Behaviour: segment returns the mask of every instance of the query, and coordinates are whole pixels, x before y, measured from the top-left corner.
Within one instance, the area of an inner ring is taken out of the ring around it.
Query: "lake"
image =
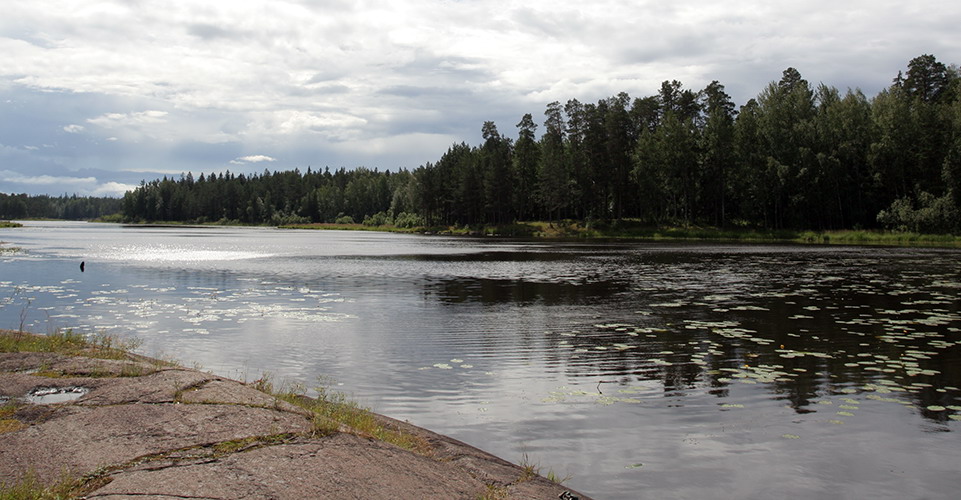
[[[0,229],[0,241],[24,251],[0,254],[0,328],[47,332],[65,328],[141,339],[140,351],[250,382],[269,372],[274,381],[331,386],[379,412],[456,438],[512,461],[539,464],[542,475],[571,476],[564,484],[598,498],[954,498],[961,483],[961,250],[698,243],[575,243],[346,232],[220,227],[144,227],[62,222],[27,222],[23,229]]]

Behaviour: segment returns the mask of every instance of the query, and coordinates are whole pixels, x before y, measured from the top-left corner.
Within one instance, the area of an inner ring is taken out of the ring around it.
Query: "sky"
[[[945,64],[961,63],[961,3],[943,1],[831,0],[655,1],[561,0],[223,1],[143,0],[0,0],[0,193],[119,196],[144,180],[230,170],[235,174],[278,170],[367,167],[394,171],[436,161],[454,143],[480,144],[482,123],[494,120],[501,134],[515,139],[517,122],[528,112],[541,124],[547,103],[574,99],[590,103],[624,92],[638,98],[655,94],[664,80],[677,80],[695,92],[717,79],[740,106],[789,67],[796,67],[807,81],[878,94],[917,55],[932,54]]]

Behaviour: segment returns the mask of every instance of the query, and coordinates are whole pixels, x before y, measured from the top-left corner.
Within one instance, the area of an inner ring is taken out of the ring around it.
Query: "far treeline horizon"
[[[813,87],[792,67],[738,109],[717,80],[698,91],[686,89],[677,80],[663,82],[657,95],[632,99],[626,92],[590,104],[572,100],[547,104],[541,137],[532,114],[525,114],[517,125],[517,140],[504,137],[493,122],[482,123],[482,145],[453,144],[437,162],[393,172],[367,168],[271,172],[250,175],[223,173],[148,181],[119,198],[0,195],[0,219],[37,218],[87,219],[114,215],[113,220],[259,224],[352,223],[405,227],[506,225],[516,221],[573,219],[590,222],[629,219],[652,225],[700,225],[802,230],[879,229],[933,233],[961,232],[961,71],[938,61],[932,54],[912,59],[888,87],[869,100],[859,89],[841,91],[823,83]]]

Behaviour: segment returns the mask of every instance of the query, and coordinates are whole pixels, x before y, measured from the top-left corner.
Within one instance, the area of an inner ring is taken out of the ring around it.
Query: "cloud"
[[[18,185],[19,189],[10,190],[10,192],[35,191],[37,187],[48,193],[58,195],[66,193],[90,196],[104,196],[117,197],[121,196],[126,192],[134,189],[138,186],[132,184],[128,184],[112,181],[103,182],[92,176],[84,177],[49,175],[45,174],[32,176],[4,169],[0,174],[0,182]]]
[[[946,63],[961,63],[956,31],[961,5],[937,0],[900,1],[720,2],[693,0],[685,3],[559,0],[404,0],[377,2],[279,0],[272,2],[171,0],[161,3],[103,0],[96,3],[53,0],[46,2],[7,2],[0,28],[0,135],[9,144],[53,144],[50,148],[22,151],[3,167],[32,176],[31,165],[54,165],[62,169],[104,168],[116,171],[217,170],[230,157],[233,165],[262,163],[243,159],[246,151],[284,151],[283,168],[307,165],[415,166],[438,159],[450,142],[478,142],[482,122],[493,119],[506,136],[525,112],[540,118],[547,102],[574,98],[590,103],[624,91],[637,98],[655,94],[663,80],[677,79],[694,91],[718,79],[740,105],[793,65],[809,82],[862,88],[869,97],[887,85],[912,57],[930,52]],[[127,183],[125,179],[97,176],[101,181]]]
[[[31,176],[25,175],[17,172],[7,171],[0,171],[0,180],[11,183],[30,185],[54,185],[66,183],[85,184],[89,184],[96,183],[96,178],[92,177],[85,177],[81,178],[77,177],[43,175]]]
[[[98,196],[120,197],[129,191],[133,191],[138,186],[131,184],[126,184],[110,181],[96,186],[90,193],[91,195]]]
[[[251,163],[268,162],[273,162],[278,161],[274,158],[269,156],[263,155],[252,155],[248,156],[240,157],[230,161],[231,164],[237,164],[239,165]]]
[[[164,123],[167,112],[154,110],[129,113],[107,113],[95,118],[87,119],[86,122],[106,128],[128,127]]]

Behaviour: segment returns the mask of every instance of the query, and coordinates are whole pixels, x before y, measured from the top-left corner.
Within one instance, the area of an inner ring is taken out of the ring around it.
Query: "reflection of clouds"
[[[961,414],[958,360],[961,321],[955,293],[958,254],[893,249],[885,260],[864,257],[875,250],[807,248],[626,245],[567,246],[383,235],[281,232],[239,229],[126,232],[114,229],[66,251],[59,234],[35,245],[37,258],[1,263],[0,297],[18,296],[0,311],[4,322],[16,321],[23,297],[32,297],[35,326],[49,320],[141,337],[145,348],[231,376],[253,380],[268,370],[276,379],[313,384],[317,375],[332,375],[349,392],[374,409],[457,437],[512,460],[529,451],[532,460],[583,482],[570,486],[614,497],[630,497],[642,475],[651,496],[714,496],[718,488],[750,497],[759,484],[770,490],[773,474],[817,475],[812,487],[791,485],[814,495],[848,481],[832,471],[824,449],[867,481],[888,461],[907,462],[905,471],[923,473],[921,464],[957,463],[956,417]],[[272,254],[270,259],[120,262],[99,258],[98,274],[63,280],[76,266],[44,253],[43,246],[59,245],[57,252],[86,253],[88,248],[164,248]],[[935,483],[956,481],[937,465],[927,476]],[[692,474],[711,478],[712,486],[685,479]]]
[[[228,261],[263,258],[271,258],[272,254],[259,252],[230,250],[212,250],[187,248],[172,246],[153,246],[145,247],[128,246],[113,249],[104,253],[101,257],[107,260],[129,262],[157,262],[161,263],[178,262],[211,262]]]

